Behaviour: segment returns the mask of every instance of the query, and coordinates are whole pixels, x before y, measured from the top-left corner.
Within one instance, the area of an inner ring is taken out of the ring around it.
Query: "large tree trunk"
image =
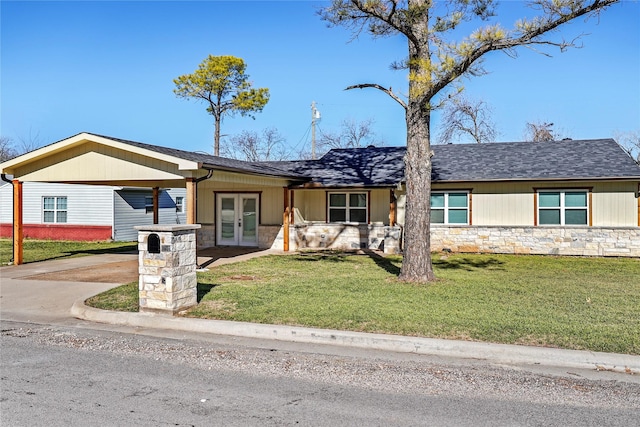
[[[430,220],[431,164],[430,133],[429,125],[430,117],[430,111],[424,111],[425,107],[410,103],[407,112],[407,128],[408,134],[405,161],[406,195],[404,239],[404,257],[401,272],[399,278],[404,281],[419,282],[426,282],[435,280],[432,264],[430,248]]]
[[[431,179],[430,118],[431,108],[430,103],[432,76],[430,59],[428,17],[424,17],[413,25],[414,38],[409,40],[409,97],[406,112],[407,140],[407,149],[405,157],[406,199],[404,238],[404,257],[399,279],[404,281],[419,282],[435,281],[430,250],[430,205]],[[409,2],[409,7],[424,7],[425,0],[414,0]]]

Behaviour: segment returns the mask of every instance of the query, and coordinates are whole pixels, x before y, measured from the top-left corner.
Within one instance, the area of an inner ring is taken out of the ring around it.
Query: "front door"
[[[244,246],[258,246],[258,195],[242,193],[235,194],[231,193],[217,194],[217,218],[216,225],[217,245]]]

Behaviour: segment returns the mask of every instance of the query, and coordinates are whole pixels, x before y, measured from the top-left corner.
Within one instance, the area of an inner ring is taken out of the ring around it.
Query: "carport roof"
[[[143,149],[174,157],[190,161],[197,162],[203,169],[216,169],[220,170],[240,172],[277,177],[290,178],[301,180],[306,178],[302,175],[273,167],[266,163],[262,162],[249,162],[217,156],[201,152],[193,152],[128,140],[106,136],[92,134],[100,137],[105,138]]]

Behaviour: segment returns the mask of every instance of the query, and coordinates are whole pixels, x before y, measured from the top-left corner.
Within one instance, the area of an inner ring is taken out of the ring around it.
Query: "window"
[[[145,213],[152,213],[153,211],[153,196],[145,196]]]
[[[42,198],[43,202],[43,223],[67,223],[67,196],[46,196]]]
[[[328,214],[329,222],[349,222],[368,223],[368,216],[367,193],[329,193],[329,203]]]
[[[175,201],[176,207],[176,212],[178,213],[182,213],[183,211],[183,197],[176,197]]]
[[[538,225],[588,225],[588,190],[538,190]]]
[[[469,192],[455,191],[457,192],[431,192],[431,223],[438,224],[469,224]]]

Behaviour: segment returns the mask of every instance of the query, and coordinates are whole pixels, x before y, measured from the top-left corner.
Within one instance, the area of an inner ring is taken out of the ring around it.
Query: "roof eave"
[[[7,174],[13,174],[14,171],[21,166],[38,160],[42,158],[71,148],[89,142],[93,142],[110,146],[123,150],[175,164],[177,165],[179,170],[197,170],[201,168],[201,164],[197,162],[167,155],[101,136],[83,132],[66,139],[50,144],[4,162],[0,164],[0,172]]]
[[[527,178],[506,178],[484,179],[463,179],[441,180],[432,180],[432,183],[436,184],[443,183],[452,183],[475,182],[513,182],[515,181],[520,182],[543,181],[561,181],[565,182],[570,181],[625,181],[636,181],[640,180],[640,175],[636,176],[610,177],[571,177],[547,178],[543,177]]]

